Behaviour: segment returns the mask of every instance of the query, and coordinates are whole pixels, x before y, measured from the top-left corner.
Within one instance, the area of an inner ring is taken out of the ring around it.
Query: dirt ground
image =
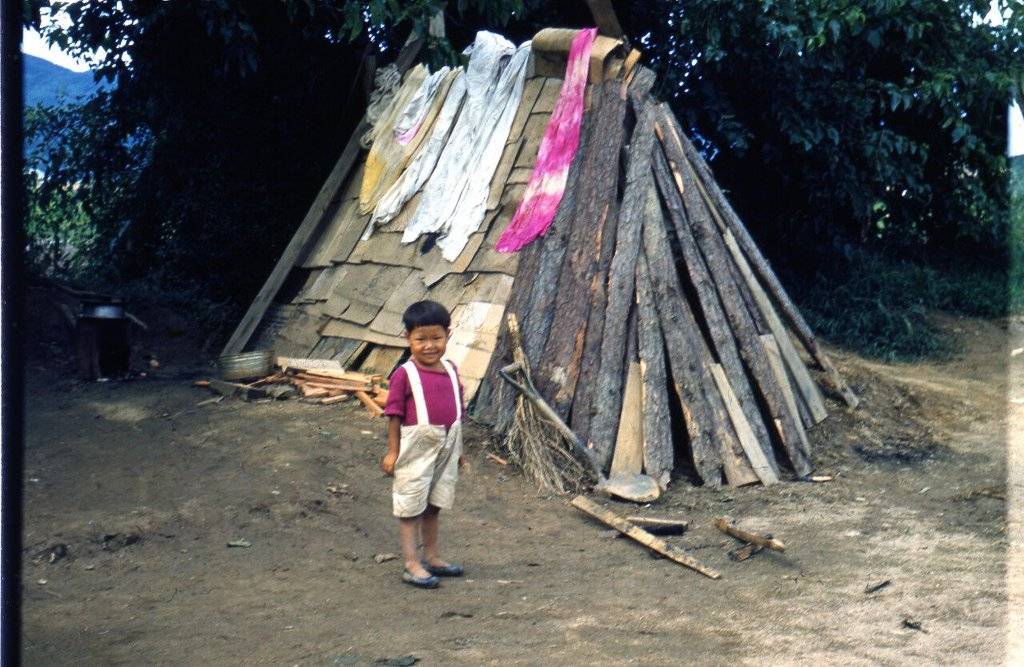
[[[384,448],[382,422],[371,420],[358,405],[315,406],[294,401],[196,405],[211,395],[189,384],[197,369],[186,348],[165,355],[163,367],[143,380],[84,384],[69,379],[70,365],[51,362],[60,346],[30,351],[28,363],[24,575],[24,656],[27,664],[182,664],[361,665],[412,654],[424,665],[907,664],[1000,664],[1006,647],[1006,322],[948,320],[945,325],[962,339],[966,352],[949,362],[885,366],[836,351],[837,364],[863,398],[863,407],[852,414],[830,399],[831,417],[812,431],[817,473],[835,475],[835,481],[710,491],[680,482],[657,504],[638,508],[601,500],[618,511],[689,519],[691,530],[670,540],[723,574],[716,582],[649,553],[581,515],[562,497],[541,497],[514,471],[486,459],[484,430],[470,430],[471,470],[462,478],[458,507],[442,519],[443,552],[466,565],[467,575],[431,592],[412,589],[399,581],[400,561],[375,562],[375,555],[397,551],[396,527],[389,514],[389,486],[377,467]],[[738,544],[711,526],[723,514],[785,541],[786,554],[763,552],[742,563],[726,557]],[[891,584],[869,595],[864,587],[886,580]],[[242,538],[250,548],[227,547]]]

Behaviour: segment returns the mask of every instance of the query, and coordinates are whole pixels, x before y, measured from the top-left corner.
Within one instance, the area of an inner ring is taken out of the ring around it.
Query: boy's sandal
[[[417,577],[413,575],[407,570],[403,570],[402,581],[411,585],[422,588],[438,588],[440,581],[437,576],[432,575],[425,577]]]
[[[458,577],[463,576],[464,570],[462,566],[455,564],[449,564],[441,566],[432,565],[425,561],[421,561],[424,568],[434,576],[443,577]]]

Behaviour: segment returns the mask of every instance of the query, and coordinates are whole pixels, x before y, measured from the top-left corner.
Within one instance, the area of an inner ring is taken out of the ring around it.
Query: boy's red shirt
[[[426,369],[417,365],[425,399],[430,424],[449,427],[454,423],[457,415],[450,378],[444,368]],[[390,381],[388,399],[383,413],[388,416],[397,416],[402,418],[402,424],[407,426],[417,424],[418,417],[406,368],[400,366],[391,376]],[[463,389],[460,378],[459,383],[460,401],[464,406]]]

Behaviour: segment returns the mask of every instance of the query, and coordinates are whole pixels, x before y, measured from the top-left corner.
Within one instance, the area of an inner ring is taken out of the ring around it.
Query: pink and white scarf
[[[513,217],[496,244],[496,250],[505,253],[515,252],[546,232],[554,218],[563,195],[570,165],[578,148],[584,105],[584,93],[588,75],[591,49],[597,34],[597,28],[579,30],[571,43],[563,85],[538,150],[537,158],[522,201]]]

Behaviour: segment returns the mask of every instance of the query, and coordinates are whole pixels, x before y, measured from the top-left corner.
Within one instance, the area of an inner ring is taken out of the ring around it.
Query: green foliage
[[[837,236],[858,244],[923,247],[947,245],[963,237],[993,248],[1005,242],[1006,161],[1002,154],[1008,93],[1021,83],[1023,11],[1009,12],[1009,2],[999,2],[1008,22],[1000,29],[977,22],[989,9],[989,1],[879,0],[761,0],[755,3],[665,0],[644,5],[648,11],[627,14],[632,34],[642,35],[662,76],[663,91],[712,152],[720,152],[715,171],[730,185],[745,217],[768,228],[778,244],[813,233],[824,239]]]
[[[26,154],[25,162],[27,259],[31,268],[42,274],[78,277],[101,272],[102,244],[111,241],[126,216],[125,206],[146,160],[147,138],[138,134],[125,140],[111,121],[108,94],[101,93],[90,100],[71,102],[60,100],[53,106],[38,105],[25,110]]]
[[[930,314],[936,310],[971,317],[995,318],[1006,315],[1008,306],[1006,271],[998,267],[970,265],[942,266],[896,259],[868,251],[855,251],[850,257],[839,260],[821,261],[813,279],[796,284],[795,297],[812,328],[827,340],[869,356],[892,362],[945,357],[956,351],[956,346],[946,333],[935,326]]]

